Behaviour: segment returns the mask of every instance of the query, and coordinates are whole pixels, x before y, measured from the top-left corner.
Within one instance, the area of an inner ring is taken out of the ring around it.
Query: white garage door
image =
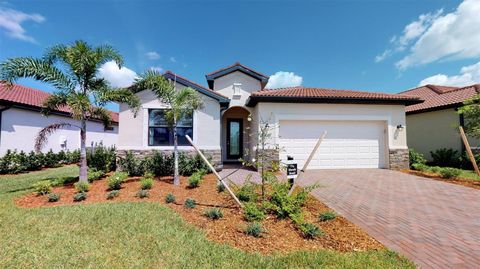
[[[280,121],[279,132],[280,157],[282,162],[286,161],[288,155],[293,156],[297,162],[300,170],[308,157],[318,139],[324,131],[328,131],[326,137],[309,165],[308,169],[331,169],[354,168],[385,168],[385,123],[381,121],[327,121],[305,120],[287,120]]]

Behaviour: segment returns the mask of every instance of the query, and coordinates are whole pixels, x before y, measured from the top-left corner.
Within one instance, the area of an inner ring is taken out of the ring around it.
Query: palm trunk
[[[174,137],[174,185],[180,185],[179,171],[178,144],[178,139],[176,123],[176,119],[174,119],[173,133]]]
[[[81,120],[80,139],[81,137],[80,154],[80,168],[79,181],[81,181],[88,182],[87,171],[87,167],[86,146],[86,121],[84,118]]]

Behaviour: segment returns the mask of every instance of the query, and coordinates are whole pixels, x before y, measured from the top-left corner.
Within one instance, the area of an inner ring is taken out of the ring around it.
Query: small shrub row
[[[115,173],[108,177],[108,184],[109,190],[117,190],[121,189],[122,185],[127,178],[128,176],[128,174],[124,172],[115,172]]]
[[[131,176],[139,176],[144,175],[147,171],[157,176],[165,176],[172,175],[174,170],[174,159],[172,154],[166,154],[159,151],[155,151],[152,156],[142,158],[136,157],[130,150],[125,156],[119,159],[119,164],[120,168]],[[208,171],[208,168],[199,155],[189,155],[181,152],[179,155],[179,173],[183,176],[189,176],[200,170]]]
[[[439,174],[442,178],[449,179],[453,179],[459,177],[462,172],[461,170],[456,168],[446,167],[430,166],[423,164],[412,164],[412,169],[423,172]]]
[[[46,153],[36,153],[32,151],[28,154],[22,151],[19,152],[15,151],[7,150],[6,154],[0,158],[0,174],[14,174],[31,171],[39,170],[43,168],[48,168],[57,167],[66,164],[78,163],[80,156],[80,154],[78,150],[70,152],[71,151],[62,151],[55,153],[51,150]]]
[[[89,168],[88,171],[88,182],[92,183],[92,182],[100,179],[105,176],[105,172],[100,170],[96,170],[95,168]]]
[[[195,188],[199,186],[201,181],[206,173],[206,171],[204,170],[199,170],[191,175],[188,179],[188,187],[191,188]]]

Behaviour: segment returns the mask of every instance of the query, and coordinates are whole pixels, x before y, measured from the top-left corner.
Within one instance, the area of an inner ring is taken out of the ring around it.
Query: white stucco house
[[[44,101],[50,94],[46,92],[16,84],[10,89],[4,84],[0,82],[0,156],[3,156],[8,149],[28,152],[34,150],[35,138],[41,129],[53,123],[64,122],[79,126],[79,122],[71,118],[69,112],[68,108],[53,112],[50,116],[46,117],[40,113]],[[87,122],[87,147],[101,143],[106,146],[116,145],[118,137],[118,113],[111,111],[112,125],[106,129],[101,121],[91,120]],[[42,151],[46,152],[51,149],[55,152],[62,150],[75,150],[80,148],[80,140],[79,129],[61,129],[51,135]]]
[[[406,107],[406,118],[409,131],[407,136],[409,148],[413,148],[416,151],[423,154],[428,160],[432,160],[430,152],[443,148],[452,149],[460,152],[464,151],[465,147],[460,136],[458,127],[463,125],[466,119],[457,112],[459,107],[463,106],[464,101],[480,93],[480,84],[476,84],[463,87],[458,87],[435,85],[425,85],[405,91],[399,94],[418,97],[424,100],[424,103],[410,105]],[[469,137],[469,143],[473,150],[480,152],[480,140]]]
[[[236,162],[239,158],[250,159],[255,157],[259,127],[263,124],[269,124],[271,134],[268,153],[272,160],[286,161],[287,155],[293,156],[300,166],[304,163],[317,140],[324,131],[329,132],[311,163],[310,168],[384,168],[399,169],[408,167],[408,155],[405,112],[405,106],[422,102],[421,98],[404,95],[318,88],[296,87],[276,89],[265,89],[269,77],[239,63],[232,65],[206,75],[208,88],[202,86],[171,72],[165,72],[165,77],[176,82],[176,87],[191,87],[200,93],[205,103],[204,108],[193,113],[193,117],[182,121],[180,135],[189,134],[200,148],[212,156],[217,166],[221,167],[223,163]],[[120,155],[130,150],[138,154],[151,154],[152,150],[173,151],[172,132],[165,123],[162,111],[168,108],[161,104],[151,91],[147,90],[137,93],[142,102],[142,108],[137,117],[133,116],[127,105],[120,103],[118,151]],[[180,142],[182,151],[193,151],[186,140],[181,137]]]

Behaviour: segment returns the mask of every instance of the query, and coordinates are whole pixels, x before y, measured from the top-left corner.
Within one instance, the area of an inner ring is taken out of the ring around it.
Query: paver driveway
[[[309,170],[299,184],[303,185],[318,182],[323,186],[315,190],[312,194],[333,209],[359,226],[389,248],[399,252],[411,259],[422,268],[480,268],[480,191],[465,187],[419,177],[389,170],[374,169],[354,170]]]

